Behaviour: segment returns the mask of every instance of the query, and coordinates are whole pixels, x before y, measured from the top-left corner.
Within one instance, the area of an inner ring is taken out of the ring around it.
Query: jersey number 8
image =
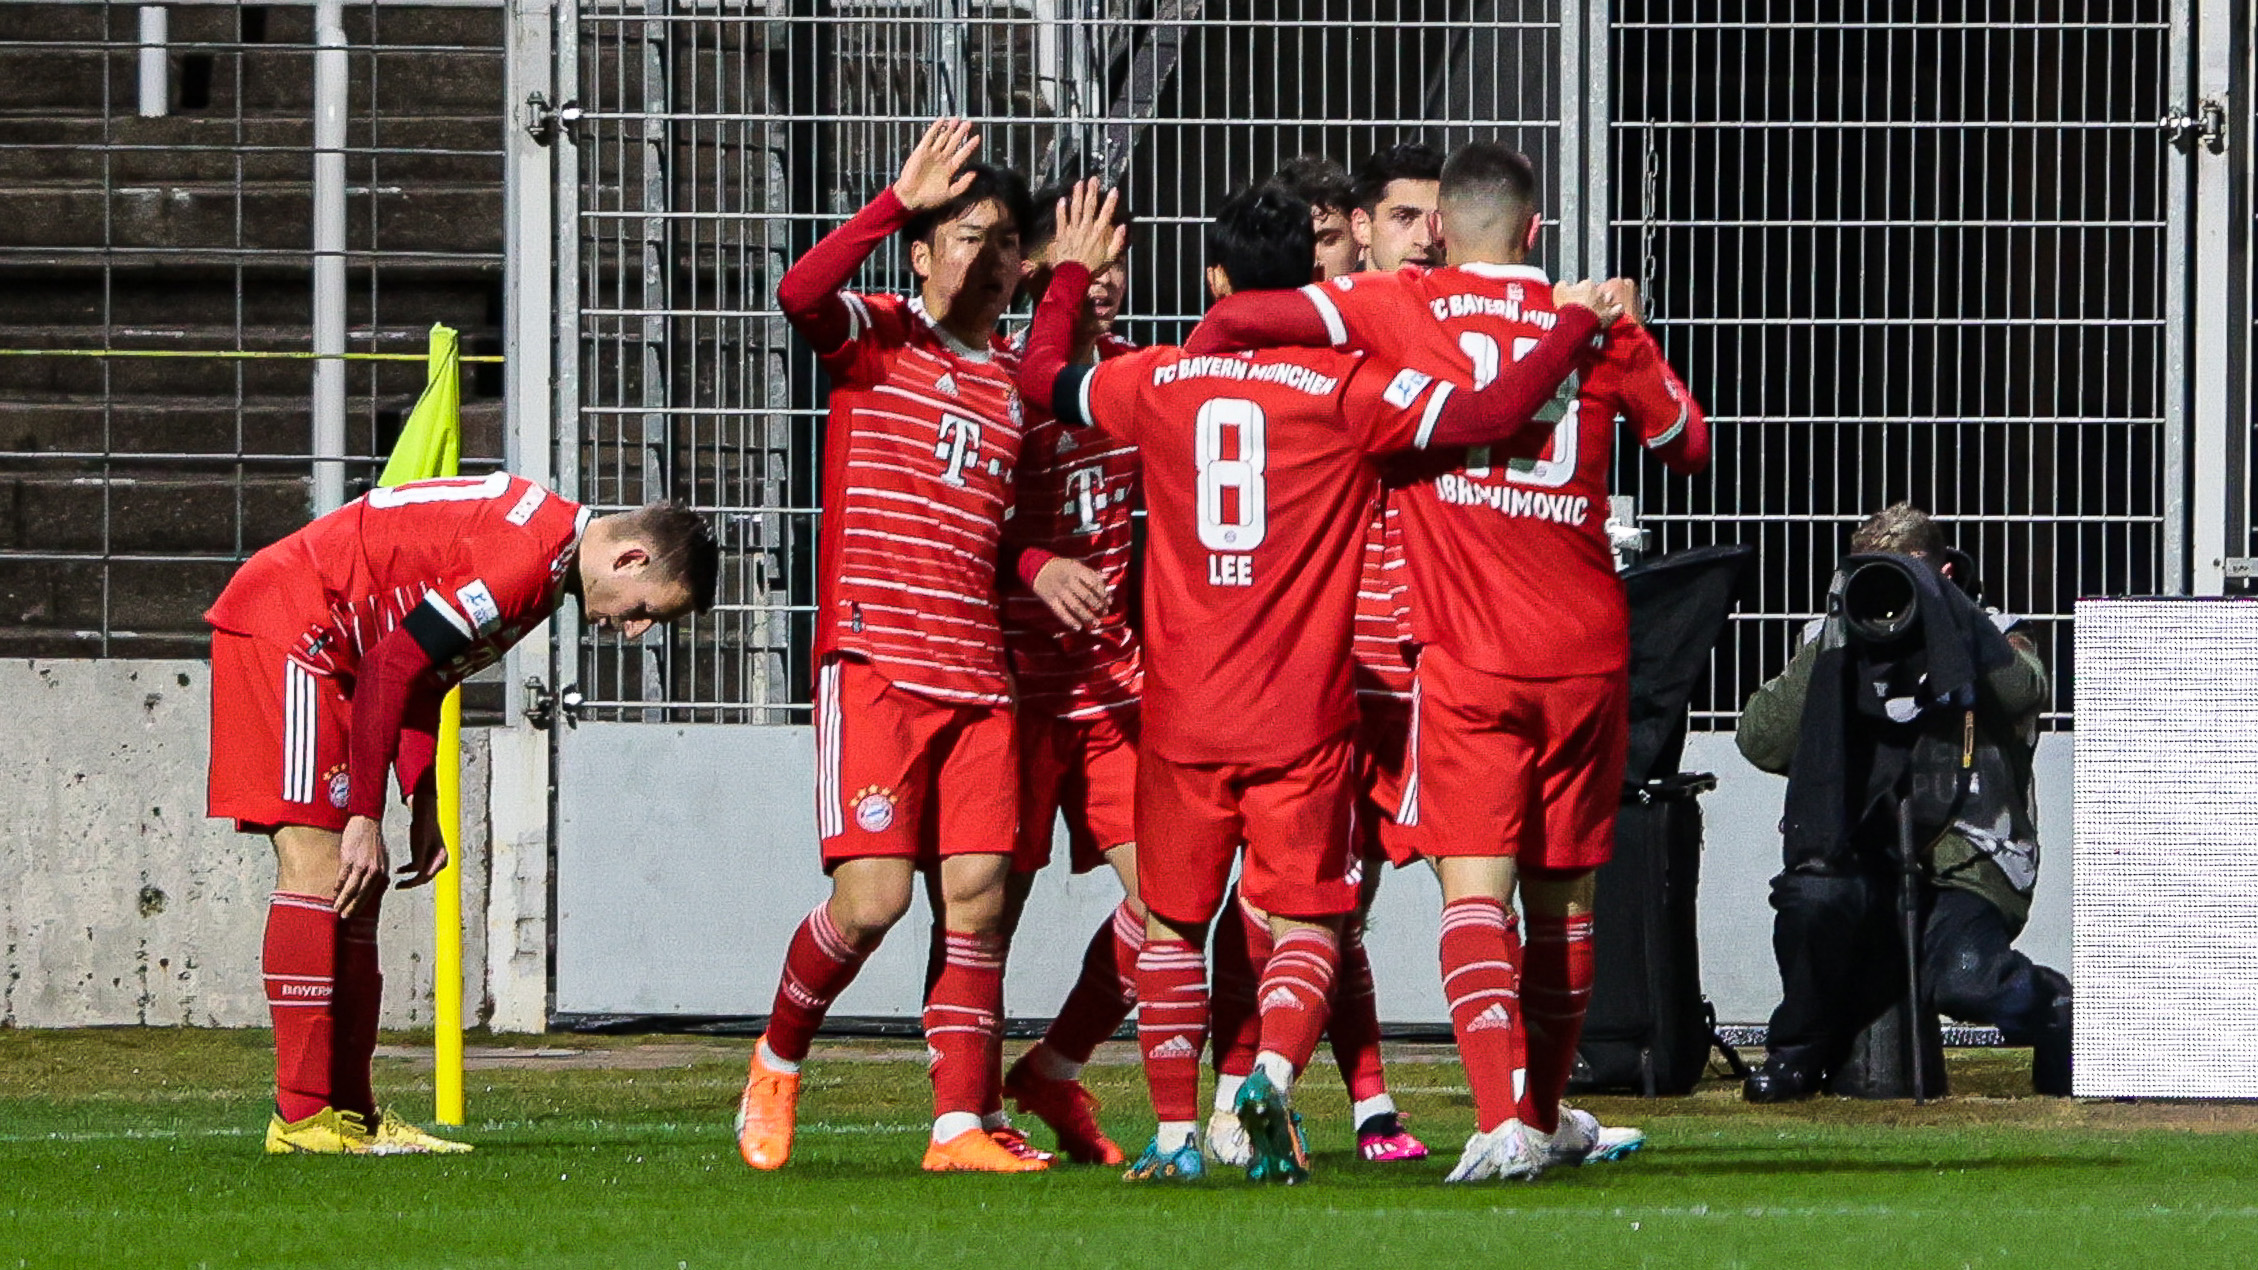
[[[1200,409],[1196,419],[1195,450],[1199,538],[1203,546],[1213,551],[1244,553],[1258,548],[1266,534],[1266,462],[1265,417],[1258,404],[1250,400],[1222,398],[1208,401]]]

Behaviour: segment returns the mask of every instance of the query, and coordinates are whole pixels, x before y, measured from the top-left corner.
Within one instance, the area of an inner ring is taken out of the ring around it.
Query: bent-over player
[[[269,1154],[458,1153],[472,1148],[427,1134],[376,1103],[370,1082],[382,987],[376,928],[390,863],[381,825],[391,771],[412,809],[409,863],[398,871],[402,888],[423,885],[447,865],[434,784],[438,706],[447,689],[493,661],[575,594],[587,622],[637,637],[651,625],[711,607],[718,569],[718,550],[704,519],[671,503],[600,517],[523,478],[498,473],[378,488],[256,553],[238,571],[205,617],[214,629],[209,813],[273,840],[279,878],[269,906],[262,961],[276,1047],[276,1106],[265,1137]]]
[[[1141,1180],[1200,1176],[1197,1074],[1209,1016],[1203,945],[1243,842],[1242,891],[1270,916],[1275,948],[1262,970],[1260,1052],[1236,1108],[1252,1144],[1251,1178],[1292,1182],[1307,1176],[1308,1156],[1289,1091],[1318,1043],[1338,962],[1341,921],[1354,907],[1353,702],[1349,650],[1361,532],[1379,492],[1374,456],[1425,447],[1511,441],[1564,377],[1598,324],[1590,313],[1560,321],[1556,336],[1515,373],[1476,393],[1379,359],[1316,351],[1193,357],[1176,348],[1148,349],[1090,367],[1065,363],[1088,275],[1112,251],[1109,220],[1086,186],[1058,234],[1056,275],[1032,325],[1022,381],[1032,403],[1048,406],[1069,426],[1091,425],[1139,446],[1150,529],[1145,612],[1147,679],[1136,807],[1139,885],[1151,915],[1138,963],[1139,1039],[1160,1127],[1127,1176]],[[1313,266],[1309,207],[1279,190],[1234,195],[1208,229],[1208,284],[1215,293],[1302,286]],[[1596,287],[1576,296],[1600,307]]]

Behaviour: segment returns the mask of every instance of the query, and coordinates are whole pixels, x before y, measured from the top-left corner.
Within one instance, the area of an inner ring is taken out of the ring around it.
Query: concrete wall
[[[209,707],[209,665],[199,661],[15,661],[0,663],[0,711],[12,737],[0,762],[0,935],[4,935],[5,980],[0,985],[0,1026],[41,1027],[116,1024],[264,1027],[268,1023],[259,965],[266,896],[274,883],[269,844],[204,816]],[[488,849],[489,749],[484,733],[466,733],[464,796],[465,1017],[477,1021],[487,1010],[488,877],[495,854]],[[432,1018],[432,905],[426,888],[388,896],[379,937],[386,961],[386,1026],[427,1026]],[[387,828],[396,859],[405,858],[405,817],[396,806]],[[507,897],[521,898],[522,851],[512,851]],[[523,942],[514,913],[506,908],[501,921],[513,956]],[[506,985],[499,997],[523,1020],[523,988]]]

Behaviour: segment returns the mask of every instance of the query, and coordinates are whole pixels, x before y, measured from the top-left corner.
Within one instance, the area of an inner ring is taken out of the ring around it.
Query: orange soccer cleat
[[[1117,1166],[1126,1162],[1125,1153],[1103,1133],[1095,1116],[1101,1104],[1078,1081],[1060,1080],[1040,1075],[1022,1057],[1007,1073],[1002,1090],[1006,1096],[1012,1099],[1023,1113],[1033,1115],[1054,1131],[1061,1151],[1073,1162]]]
[[[999,1128],[988,1130],[990,1136],[1000,1145],[1020,1159],[1037,1161],[1047,1166],[1057,1158],[1053,1153],[1034,1146],[1025,1133],[1013,1126],[1007,1124]]]
[[[931,1172],[948,1172],[959,1171],[1005,1173],[1025,1173],[1048,1170],[1048,1162],[1020,1156],[998,1142],[985,1129],[973,1128],[944,1141],[930,1144],[922,1162],[923,1170]]]
[[[796,1106],[800,1083],[799,1073],[779,1073],[763,1063],[757,1051],[750,1061],[748,1080],[743,1091],[736,1119],[736,1135],[742,1158],[751,1168],[767,1171],[781,1168],[790,1157],[796,1121]]]

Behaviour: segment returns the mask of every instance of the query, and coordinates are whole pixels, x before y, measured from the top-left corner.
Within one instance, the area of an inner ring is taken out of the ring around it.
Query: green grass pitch
[[[494,1044],[578,1050],[470,1072],[472,1156],[447,1158],[267,1158],[259,1152],[270,1074],[265,1032],[0,1032],[0,1266],[799,1267],[803,1266],[1178,1267],[1937,1267],[2228,1266],[2258,1263],[2258,1117],[2242,1106],[2117,1105],[2015,1097],[2021,1054],[1955,1054],[1955,1098],[1928,1108],[1830,1101],[1777,1109],[1744,1108],[1721,1083],[1685,1100],[1591,1100],[1603,1119],[1646,1126],[1652,1145],[1626,1162],[1553,1173],[1537,1183],[1445,1187],[1440,1180],[1471,1124],[1462,1075],[1447,1051],[1415,1046],[1394,1055],[1392,1082],[1437,1157],[1416,1165],[1369,1165],[1354,1160],[1338,1081],[1319,1071],[1303,1095],[1318,1156],[1314,1182],[1291,1190],[1254,1187],[1228,1171],[1195,1188],[1126,1186],[1114,1170],[1067,1167],[1036,1177],[924,1176],[917,1171],[928,1096],[918,1046],[840,1043],[811,1063],[797,1157],[782,1174],[756,1175],[738,1162],[728,1128],[746,1044],[672,1038],[499,1038]],[[1117,1045],[1090,1074],[1125,1147],[1149,1131],[1140,1076]],[[380,1058],[378,1088],[415,1119],[429,1113],[428,1064]]]

